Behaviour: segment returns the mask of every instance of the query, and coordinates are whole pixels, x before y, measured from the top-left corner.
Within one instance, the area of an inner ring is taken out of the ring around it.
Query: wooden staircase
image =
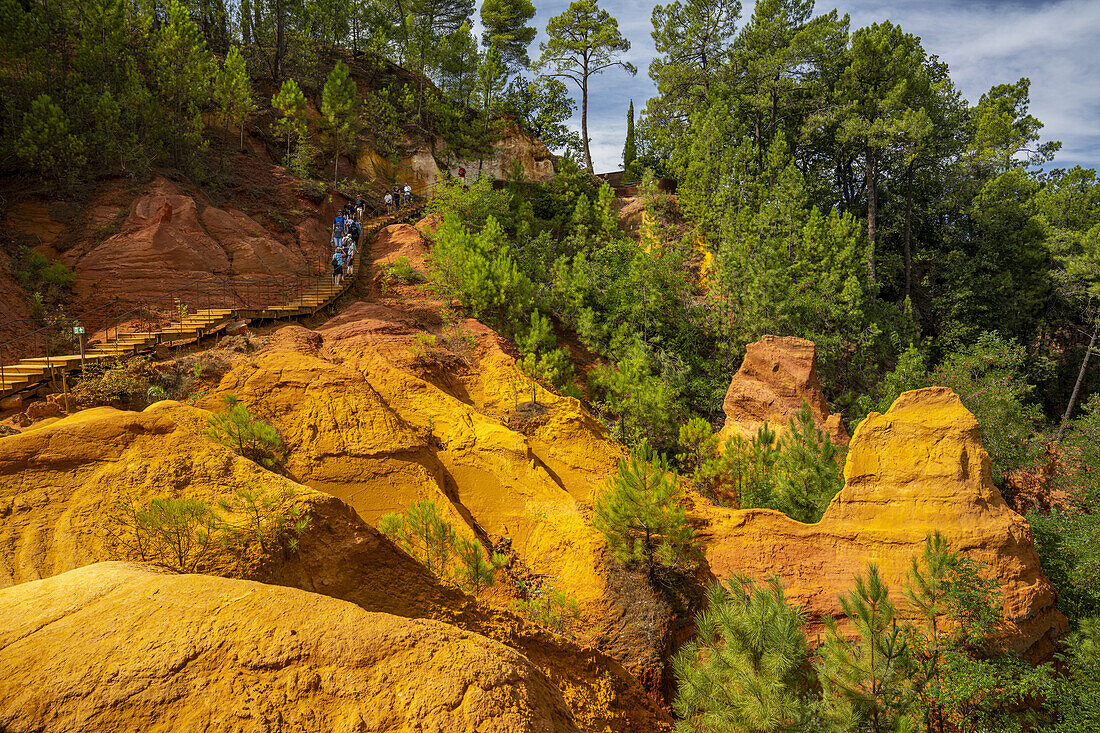
[[[331,277],[321,277],[303,291],[299,297],[282,305],[262,308],[223,308],[199,310],[162,330],[136,333],[123,333],[85,349],[84,355],[72,354],[27,358],[13,364],[0,366],[0,399],[57,379],[62,373],[80,370],[86,365],[126,358],[149,351],[159,344],[192,342],[220,331],[237,319],[273,320],[313,315],[333,302],[350,289],[361,273],[362,252],[381,228],[389,224],[405,220],[424,207],[418,204],[391,215],[373,219],[364,224],[359,248],[354,258],[354,274],[338,287],[331,284]]]

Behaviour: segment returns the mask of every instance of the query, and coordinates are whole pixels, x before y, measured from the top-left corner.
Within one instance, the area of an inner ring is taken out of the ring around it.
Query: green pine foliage
[[[256,107],[252,97],[251,82],[247,73],[244,59],[238,47],[234,45],[230,49],[223,66],[218,72],[214,85],[214,94],[218,110],[225,118],[227,128],[232,121],[240,127],[241,146],[243,149],[243,139],[244,125],[248,115],[255,111]]]
[[[321,111],[330,132],[334,152],[333,175],[333,184],[337,181],[339,156],[342,148],[353,140],[359,129],[359,118],[358,111],[359,101],[356,85],[346,65],[338,61],[328,76],[323,89]]]
[[[621,460],[617,471],[594,501],[593,526],[604,536],[615,559],[622,564],[637,563],[651,575],[657,566],[671,567],[690,564],[697,558],[699,548],[694,531],[687,522],[684,510],[680,503],[682,493],[677,475],[670,472],[666,458],[646,450],[644,446]]]
[[[483,0],[480,10],[481,23],[484,29],[482,39],[485,47],[498,47],[505,64],[512,69],[524,68],[531,65],[527,50],[537,34],[537,29],[527,25],[535,16],[535,7],[530,0]]]
[[[226,408],[226,412],[210,414],[207,419],[206,435],[209,439],[222,445],[242,456],[270,469],[279,467],[285,457],[286,449],[281,437],[275,428],[261,421],[254,419],[247,408],[232,394],[226,394],[222,397]]]
[[[70,130],[69,120],[63,111],[47,94],[43,93],[34,102],[24,117],[22,131],[15,145],[15,151],[21,158],[53,179],[60,180],[71,170],[80,168],[84,165],[83,144]]]
[[[272,98],[272,106],[279,116],[273,125],[274,132],[286,138],[286,156],[283,161],[289,164],[292,139],[300,146],[307,132],[306,116],[307,101],[300,87],[294,80],[283,81],[281,88]]]
[[[442,515],[435,503],[430,500],[412,501],[405,512],[384,514],[379,524],[379,530],[410,555],[420,562],[437,578],[458,587],[476,597],[481,591],[495,583],[497,571],[508,564],[508,557],[499,553],[493,553],[487,557],[481,543],[475,539],[459,533]]]
[[[293,502],[297,494],[291,485],[277,492],[251,485],[247,485],[236,489],[230,497],[219,500],[218,506],[229,519],[222,519],[221,530],[224,536],[244,545],[255,543],[261,553],[267,554],[278,548],[293,551],[297,551],[299,538],[309,529],[312,519],[301,506]]]
[[[128,496],[116,501],[106,516],[106,531],[108,543],[120,558],[162,563],[185,573],[195,572],[211,555],[217,546],[218,520],[212,508],[201,500],[190,498],[155,498],[142,505]]]
[[[814,730],[816,707],[811,691],[813,677],[804,630],[805,613],[789,604],[778,579],[773,577],[759,585],[743,575],[734,575],[726,583],[716,582],[708,587],[706,609],[696,617],[696,635],[672,659],[678,685],[673,707],[677,715],[676,733],[717,733],[728,731],[767,733]]]
[[[895,607],[875,564],[870,564],[865,576],[857,576],[854,589],[840,598],[843,611],[855,628],[856,640],[849,640],[832,618],[826,620],[827,638],[820,652],[819,672],[823,695],[823,711],[827,720],[838,729],[874,733],[898,733],[918,730],[918,719],[915,708],[916,691],[913,679],[916,667],[904,628],[898,624]]]

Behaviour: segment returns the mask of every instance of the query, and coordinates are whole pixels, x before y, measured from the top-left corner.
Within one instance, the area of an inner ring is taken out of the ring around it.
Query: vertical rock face
[[[113,731],[280,730],[377,731],[399,730],[532,732],[577,730],[560,691],[521,654],[495,641],[442,623],[368,612],[350,603],[296,589],[200,575],[175,575],[128,563],[102,563],[0,591],[0,728],[6,731],[79,730]]]
[[[766,422],[773,427],[784,427],[791,418],[796,416],[804,401],[810,405],[816,423],[829,434],[835,444],[847,444],[849,439],[839,414],[831,414],[819,384],[814,365],[815,347],[813,342],[801,338],[765,335],[758,341],[748,345],[744,359],[728,390],[723,403],[726,421],[722,431],[723,439],[736,434],[749,438]]]
[[[1056,610],[1054,589],[1041,571],[1028,522],[1009,508],[992,482],[989,457],[981,444],[977,421],[949,388],[931,388],[904,393],[885,414],[872,413],[860,424],[851,440],[845,470],[845,485],[817,525],[802,524],[772,510],[728,510],[707,505],[702,510],[708,561],[715,576],[724,577],[735,571],[780,575],[791,598],[805,608],[817,623],[826,616],[842,617],[837,595],[850,589],[855,576],[865,571],[868,562],[876,562],[900,609],[905,610],[902,589],[911,558],[922,550],[925,537],[938,530],[953,548],[986,564],[1001,583],[1007,627],[1004,639],[1009,647],[1034,660],[1050,655],[1053,640],[1067,629],[1066,619]]]

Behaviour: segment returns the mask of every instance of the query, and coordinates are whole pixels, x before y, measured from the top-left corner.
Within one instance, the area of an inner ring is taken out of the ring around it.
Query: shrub
[[[81,380],[72,388],[71,393],[76,402],[83,407],[90,407],[106,405],[128,406],[138,403],[142,404],[156,395],[151,395],[150,375],[148,358],[135,357],[124,361],[118,360],[106,363],[90,364],[83,371]]]
[[[281,437],[275,428],[261,421],[254,420],[245,406],[239,403],[238,398],[231,393],[222,397],[228,412],[211,414],[207,419],[206,437],[234,451],[238,454],[270,469],[279,465],[285,457],[285,448]]]
[[[680,505],[681,493],[676,475],[669,472],[667,461],[662,455],[652,455],[644,445],[620,461],[617,473],[609,479],[602,493],[595,500],[593,526],[604,535],[616,560],[624,564],[640,562],[652,578],[654,565],[676,566],[694,559],[699,550],[693,529],[687,523],[685,513]]]
[[[773,577],[760,587],[744,575],[733,575],[725,585],[718,581],[708,588],[706,609],[697,618],[696,636],[671,660],[679,684],[673,707],[687,730],[791,731],[807,729],[814,710],[809,692],[812,672],[809,666],[807,641],[802,629],[806,614],[788,603],[778,580]]]
[[[290,501],[296,496],[292,488],[273,493],[250,485],[236,490],[230,498],[218,500],[217,506],[228,518],[218,515],[214,507],[199,499],[162,497],[151,499],[143,504],[130,496],[117,500],[107,514],[107,541],[114,554],[123,559],[162,563],[183,572],[193,572],[203,564],[215,547],[223,547],[232,542],[246,548],[256,545],[265,556],[277,547],[296,551],[298,539],[310,526],[312,519]]]
[[[108,543],[124,559],[164,563],[182,572],[193,572],[207,557],[215,541],[218,524],[217,518],[209,505],[199,499],[169,498],[154,498],[142,506],[131,498],[118,499],[108,514]]]
[[[291,486],[274,493],[266,489],[257,489],[250,484],[235,490],[231,498],[219,500],[219,507],[233,517],[234,521],[224,521],[222,526],[225,536],[246,545],[254,541],[263,553],[271,553],[277,546],[287,550],[297,550],[299,538],[311,525],[311,516],[305,515],[302,508],[291,503],[297,494]]]
[[[481,545],[474,539],[457,533],[451,524],[444,518],[432,500],[413,501],[405,512],[385,514],[379,524],[379,529],[406,552],[423,564],[434,575],[441,580],[457,586],[476,597],[481,591],[495,582],[495,571],[508,563],[507,557],[499,553],[493,553],[487,562]]]
[[[560,635],[573,638],[576,625],[580,617],[579,607],[575,598],[555,589],[551,581],[538,586],[532,587],[522,583],[516,584],[523,597],[515,602],[516,610],[530,621]]]
[[[759,507],[776,509],[799,521],[810,523],[819,521],[832,499],[843,486],[842,463],[839,451],[827,434],[816,426],[810,407],[804,402],[798,416],[790,420],[781,437],[765,425],[749,440],[733,434],[718,456],[713,453],[716,440],[705,421],[697,420],[681,427],[681,445],[688,451],[680,456],[682,461],[694,466],[693,481],[697,489],[717,502],[747,508]]]
[[[409,285],[424,281],[425,277],[421,272],[412,267],[411,263],[408,257],[403,256],[398,258],[391,264],[386,267],[383,277],[383,281],[384,287],[388,289],[396,282]]]

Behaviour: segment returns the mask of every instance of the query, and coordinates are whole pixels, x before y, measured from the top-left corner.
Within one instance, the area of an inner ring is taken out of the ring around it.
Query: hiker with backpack
[[[342,278],[344,262],[344,256],[342,250],[337,247],[334,251],[332,259],[333,271],[333,285],[336,287],[340,287]]]

